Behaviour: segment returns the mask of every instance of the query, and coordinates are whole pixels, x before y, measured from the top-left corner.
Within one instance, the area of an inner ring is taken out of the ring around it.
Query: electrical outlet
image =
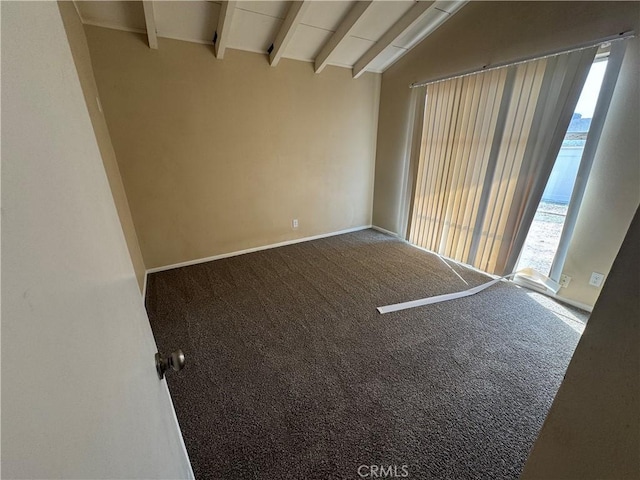
[[[292,227],[294,230],[298,228],[299,225],[298,220],[299,219],[293,219],[292,222]]]
[[[569,275],[562,274],[560,278],[560,283],[559,281],[560,286],[564,288],[568,287],[571,281],[572,277],[568,276]]]
[[[589,284],[595,287],[600,287],[602,284],[604,280],[605,275],[597,272],[592,272],[590,279]]]

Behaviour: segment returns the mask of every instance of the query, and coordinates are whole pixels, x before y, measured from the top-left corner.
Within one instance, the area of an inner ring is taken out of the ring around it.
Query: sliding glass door
[[[526,266],[558,283],[597,145],[624,53],[626,41],[618,41],[609,46],[596,46],[524,62],[510,66],[425,84],[416,117],[420,132],[420,142],[414,146],[415,169],[408,223],[408,240],[414,244],[490,273],[504,275]]]
[[[556,160],[527,236],[516,269],[530,268],[546,276],[550,276],[551,268],[557,252],[579,169],[603,80],[607,65],[607,57],[601,57],[596,59],[591,68]],[[578,209],[579,205],[573,207]]]
[[[597,49],[593,47],[564,54],[521,63],[513,66],[437,82],[426,86],[422,136],[410,220],[409,240],[414,244],[491,273],[504,274],[514,267],[557,155]]]

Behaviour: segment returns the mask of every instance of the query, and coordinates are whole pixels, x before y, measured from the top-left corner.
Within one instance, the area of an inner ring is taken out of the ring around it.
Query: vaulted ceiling
[[[147,34],[150,48],[158,48],[157,38],[161,37],[214,45],[215,57],[222,59],[227,48],[267,54],[272,65],[276,66],[281,58],[313,62],[317,74],[328,64],[352,69],[354,78],[365,72],[383,72],[402,56],[466,4],[465,0],[445,1],[383,0],[367,1],[332,0],[282,1],[277,0],[259,1],[240,0],[215,2],[209,1],[75,1],[82,23]]]

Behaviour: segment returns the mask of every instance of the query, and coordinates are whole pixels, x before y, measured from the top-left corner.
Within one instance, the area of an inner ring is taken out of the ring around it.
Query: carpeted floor
[[[185,370],[168,374],[169,386],[196,479],[358,479],[359,466],[396,466],[396,475],[412,479],[517,478],[558,388],[580,335],[573,328],[519,287],[504,283],[466,299],[381,315],[375,310],[378,306],[461,290],[486,282],[487,278],[476,272],[446,263],[439,258],[372,229],[225,259],[149,275],[146,305],[158,348],[165,354],[182,347],[187,359]],[[371,467],[360,468],[360,473],[371,473]]]

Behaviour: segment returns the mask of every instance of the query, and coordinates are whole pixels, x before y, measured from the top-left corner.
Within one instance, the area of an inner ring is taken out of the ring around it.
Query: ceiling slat
[[[315,60],[315,72],[320,73],[328,63],[332,54],[342,43],[349,35],[358,22],[373,3],[372,1],[358,1],[351,9],[343,21],[319,53]]]
[[[308,7],[309,7],[310,1],[294,1],[292,2],[286,17],[273,43],[273,47],[269,55],[269,58],[271,66],[276,66],[284,53],[288,44],[293,36],[296,28],[301,21],[304,14]]]
[[[233,17],[237,2],[235,1],[223,1],[221,5],[216,32],[216,40],[214,44],[214,51],[217,59],[222,59],[229,40],[229,34]]]
[[[353,71],[353,77],[357,78],[366,71],[367,67],[389,46],[420,20],[421,18],[435,2],[419,1],[402,17],[354,64]]]
[[[142,1],[143,7],[147,34],[149,46],[152,49],[157,49],[158,47],[157,33],[153,1]]]

